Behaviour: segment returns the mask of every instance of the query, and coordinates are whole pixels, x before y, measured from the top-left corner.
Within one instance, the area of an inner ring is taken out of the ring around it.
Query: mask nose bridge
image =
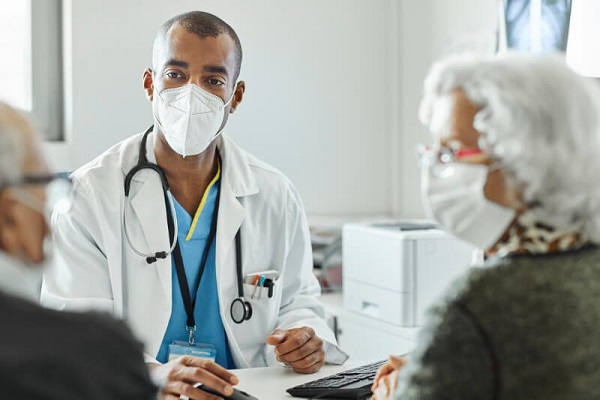
[[[203,110],[200,111],[190,108],[192,115],[196,115],[212,113],[219,112],[227,106],[220,97],[198,86],[199,90],[192,89],[190,95],[190,106],[193,102],[194,98],[203,105]]]
[[[237,82],[236,80],[233,85],[233,89],[231,94],[226,100],[221,98],[221,97],[213,93],[212,93],[201,86],[200,83],[192,79],[190,79],[186,85],[193,85],[199,89],[203,92],[216,97],[220,99],[223,104],[223,108],[226,108],[232,101],[235,95]]]

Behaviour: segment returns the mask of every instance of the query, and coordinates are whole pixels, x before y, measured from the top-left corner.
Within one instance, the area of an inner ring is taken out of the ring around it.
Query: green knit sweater
[[[488,261],[484,267],[472,269],[465,277],[453,284],[440,302],[429,311],[428,321],[422,330],[415,350],[400,375],[396,399],[508,399],[512,400],[555,399],[600,399],[600,248],[591,246],[581,250],[558,254],[537,256],[517,256]]]

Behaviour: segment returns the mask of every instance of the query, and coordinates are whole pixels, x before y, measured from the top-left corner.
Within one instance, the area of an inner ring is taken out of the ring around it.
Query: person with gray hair
[[[414,351],[405,359],[391,359],[379,372],[373,385],[374,399],[600,399],[600,308],[596,300],[600,295],[600,192],[600,89],[596,83],[576,75],[559,56],[507,53],[493,57],[454,56],[436,63],[425,80],[425,92],[420,111],[421,120],[432,131],[434,146],[421,150],[422,196],[425,211],[447,231],[485,251],[486,260],[481,268],[476,267],[449,288],[439,303],[431,309]]]
[[[68,204],[70,181],[60,174],[51,174],[40,150],[40,143],[32,125],[25,116],[7,104],[0,102],[0,316],[3,326],[0,336],[0,385],[2,398],[47,399],[156,399],[156,388],[152,383],[143,360],[142,346],[132,336],[124,324],[105,315],[65,313],[44,309],[37,304],[43,267],[48,261],[47,247],[44,243],[49,232],[49,217],[55,207],[65,208]],[[119,358],[119,363],[115,367],[114,358]]]

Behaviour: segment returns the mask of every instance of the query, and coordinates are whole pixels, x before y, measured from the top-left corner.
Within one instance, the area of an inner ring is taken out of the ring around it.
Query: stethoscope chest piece
[[[232,319],[235,323],[239,324],[246,320],[249,320],[252,316],[252,305],[242,297],[238,297],[231,302],[230,311]]]

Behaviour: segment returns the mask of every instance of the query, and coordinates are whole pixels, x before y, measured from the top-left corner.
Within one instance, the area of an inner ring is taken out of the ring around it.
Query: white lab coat
[[[222,159],[222,179],[216,243],[216,275],[221,316],[235,363],[238,368],[266,366],[276,364],[273,348],[265,344],[266,337],[276,328],[285,329],[309,325],[326,343],[326,362],[343,363],[348,356],[337,347],[333,333],[326,324],[323,307],[317,299],[320,287],[312,272],[312,260],[308,227],[301,200],[289,180],[276,170],[240,149],[231,139],[224,135],[216,142]],[[145,346],[147,362],[156,357],[171,314],[172,293],[171,256],[150,265],[128,245],[123,228],[123,209],[127,207],[127,230],[136,248],[147,254],[169,249],[169,241],[164,198],[157,173],[146,169],[136,174],[132,181],[129,202],[124,197],[124,177],[137,163],[142,135],[137,135],[116,145],[74,173],[76,188],[73,206],[69,213],[59,217],[54,228],[55,250],[55,264],[44,276],[41,298],[43,304],[53,308],[73,310],[103,310],[125,320]],[[253,314],[250,320],[237,324],[231,320],[230,303],[238,296],[234,237],[239,228],[241,232],[243,277],[256,272],[275,269],[281,272],[272,297],[250,298],[253,286],[244,284],[245,297],[252,303]],[[145,151],[149,161],[154,162],[155,133],[150,133]]]

